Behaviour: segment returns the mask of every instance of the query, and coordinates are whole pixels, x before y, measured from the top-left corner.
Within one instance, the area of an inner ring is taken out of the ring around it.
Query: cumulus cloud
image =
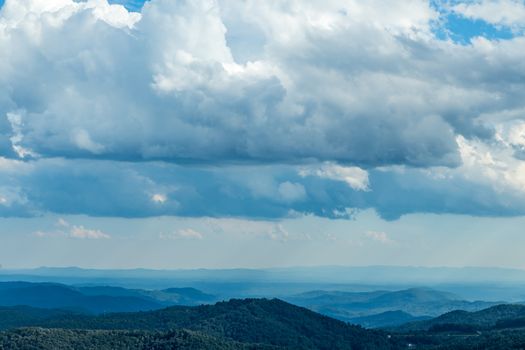
[[[480,215],[522,215],[525,202],[524,170],[525,38],[518,32],[510,40],[490,40],[481,36],[464,45],[437,38],[434,29],[442,24],[440,12],[427,1],[359,1],[355,0],[244,2],[229,0],[151,0],[139,14],[103,0],[7,0],[0,12],[0,216],[30,216],[48,213],[133,217],[165,215],[191,216],[277,218],[306,214],[337,218],[350,217],[356,210],[372,208],[389,220],[411,212],[445,212]],[[451,4],[452,11],[469,18],[479,18],[498,25],[517,26],[520,20],[505,9],[519,16],[518,2],[501,0]],[[78,226],[78,236],[102,236],[95,231]],[[489,11],[498,18],[487,18],[482,6],[506,11]]]
[[[459,162],[454,132],[468,136],[490,133],[476,121],[478,108],[499,108],[508,95],[495,97],[483,72],[488,65],[480,64],[476,80],[486,88],[472,90],[462,70],[476,67],[470,63],[481,54],[476,48],[461,48],[433,41],[431,28],[438,15],[425,1],[400,1],[385,11],[383,2],[331,1],[306,6],[298,1],[267,4],[230,1],[179,1],[156,0],[146,4],[141,14],[127,12],[121,5],[109,5],[103,0],[80,2],[57,0],[43,6],[40,0],[7,1],[2,10],[0,44],[5,57],[0,67],[3,114],[19,112],[21,119],[17,131],[6,125],[3,138],[17,137],[17,147],[30,150],[43,157],[58,156],[139,160],[156,159],[176,161],[222,162],[226,161],[293,162],[314,159],[369,166],[394,164],[454,166]],[[258,55],[245,62],[237,62],[234,48],[255,30],[260,36]]]
[[[111,236],[99,230],[95,229],[88,229],[81,225],[73,225],[61,218],[59,218],[55,226],[59,229],[50,231],[37,231],[33,233],[33,236],[40,238],[62,238],[85,239],[92,239],[96,240],[101,239],[110,239]]]
[[[356,167],[346,167],[331,163],[326,163],[320,166],[301,169],[299,173],[302,176],[307,176],[312,175],[333,180],[342,181],[346,183],[350,187],[357,190],[367,190],[369,185],[368,173],[363,169]]]
[[[457,13],[468,18],[476,20],[481,20],[497,26],[504,26],[509,27],[515,30],[523,30],[525,27],[525,3],[521,0],[482,0],[480,1],[476,1],[464,3],[459,3],[453,6],[452,5],[452,10]]]

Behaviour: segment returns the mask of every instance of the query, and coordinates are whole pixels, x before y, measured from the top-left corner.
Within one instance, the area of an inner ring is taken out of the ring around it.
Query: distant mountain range
[[[363,329],[313,312],[276,299],[245,299],[195,307],[177,306],[155,311],[135,313],[119,313],[93,316],[50,310],[37,310],[25,307],[0,308],[3,327],[11,330],[0,332],[0,348],[17,349],[30,342],[34,348],[49,349],[64,348],[101,349],[286,349],[364,349],[377,350],[402,348],[383,332]],[[16,327],[21,327],[24,322],[26,327],[46,327],[46,329],[36,328],[28,329],[10,329]]]
[[[458,296],[451,293],[424,288],[412,288],[406,290],[394,291],[354,292],[328,291],[313,291],[285,298],[289,302],[341,320],[350,322],[373,328],[391,326],[421,319],[427,319],[454,310],[477,311],[496,304],[497,303],[480,301],[472,302],[463,300]]]
[[[0,276],[7,275],[52,277],[87,278],[136,279],[164,280],[169,279],[201,281],[234,281],[238,282],[255,281],[290,282],[338,283],[349,284],[374,285],[400,284],[417,285],[423,284],[474,283],[499,282],[524,284],[525,276],[525,270],[504,268],[478,267],[429,267],[395,266],[314,266],[310,267],[300,267],[257,269],[203,269],[171,270],[134,269],[122,270],[108,270],[86,269],[75,267],[60,268],[44,267],[33,269],[6,269],[0,270]]]
[[[312,291],[288,296],[289,301],[306,307],[297,306],[278,299],[237,299],[211,304],[216,297],[193,288],[170,288],[159,290],[132,289],[108,286],[78,285],[74,286],[52,283],[6,282],[0,284],[0,309],[0,349],[144,349],[364,349],[369,350],[418,348],[426,350],[467,349],[525,349],[525,305],[465,301],[455,294],[426,288],[416,288],[394,291],[383,290],[370,292]],[[444,310],[442,315],[430,317]],[[187,305],[208,304],[197,306],[183,306]],[[365,328],[383,328],[375,330]]]
[[[198,305],[217,301],[216,297],[192,288],[174,288],[153,291],[115,287],[102,286],[82,287],[70,286],[54,283],[4,282],[0,282],[0,306],[10,306],[23,305],[41,308],[65,309],[91,313],[144,311],[158,309],[173,305]]]
[[[477,311],[496,304],[492,302],[474,301],[466,301],[451,293],[424,288],[413,288],[408,290],[361,292],[327,291],[312,291],[284,297],[282,299],[294,304],[337,319],[370,328],[391,327],[405,323],[434,317],[453,310]],[[214,295],[206,293],[194,288],[171,288],[156,290],[133,289],[109,286],[73,286],[56,283],[0,282],[0,306],[13,306],[24,305],[38,308],[59,309],[85,313],[131,312],[157,310],[168,306],[181,305],[193,306],[212,303],[222,299]]]
[[[189,287],[208,291],[222,299],[250,297],[280,297],[319,289],[358,292],[380,290],[397,290],[415,287],[429,287],[458,294],[468,300],[506,301],[512,302],[525,300],[525,270],[514,269],[468,267],[462,268],[438,267],[408,267],[386,266],[353,267],[337,266],[321,266],[317,267],[275,268],[271,269],[234,269],[158,270],[139,269],[121,270],[99,270],[75,268],[53,268],[45,267],[34,269],[22,269],[16,270],[0,269],[0,281],[52,282],[73,285],[109,285],[135,289],[159,290],[179,286]]]

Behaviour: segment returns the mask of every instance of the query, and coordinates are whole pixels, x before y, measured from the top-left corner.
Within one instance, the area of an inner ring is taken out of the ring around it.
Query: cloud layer
[[[520,34],[521,16],[490,16],[488,9],[524,8],[516,1],[489,1],[440,5],[420,0],[395,1],[326,1],[313,3],[304,1],[156,0],[146,3],[140,13],[100,0],[77,2],[70,0],[7,0],[0,14],[0,216],[36,215],[43,212],[133,217],[161,215],[279,217],[308,213],[331,217],[348,217],[354,209],[373,208],[389,220],[413,212],[446,212],[481,215],[524,215],[525,91],[525,38]],[[496,26],[510,26],[515,34],[510,40],[492,40],[478,36],[465,45],[435,35],[445,23],[441,10]]]

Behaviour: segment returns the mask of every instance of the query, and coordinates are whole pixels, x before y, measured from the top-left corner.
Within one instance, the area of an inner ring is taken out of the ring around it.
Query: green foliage
[[[0,349],[25,350],[40,349],[102,350],[125,349],[150,349],[154,350],[171,349],[233,350],[254,348],[258,345],[246,345],[224,339],[218,339],[205,334],[184,330],[176,330],[164,333],[141,331],[70,330],[59,329],[27,328],[0,333]],[[272,349],[269,347],[257,346],[261,349]]]
[[[219,349],[230,347],[234,348],[280,349],[345,349],[368,350],[397,349],[396,344],[389,339],[385,333],[351,325],[278,300],[254,299],[245,299],[193,307],[178,306],[150,312],[124,313],[94,316],[77,314],[61,314],[59,318],[52,315],[27,326],[37,326],[56,329],[12,331],[3,332],[4,348],[10,349],[9,344],[26,344],[28,337],[35,340],[35,344],[46,344],[46,348],[69,349],[68,340],[78,339],[79,343],[74,343],[74,349],[91,349],[85,344],[97,344],[99,349],[110,348],[141,348],[164,349],[169,342],[179,342],[182,337],[192,342],[199,341],[204,342],[195,349],[206,349],[207,343],[216,342],[215,347],[208,347]],[[113,338],[123,342],[116,345],[111,343]],[[64,340],[55,347],[53,341]],[[16,332],[26,332],[15,338]]]
[[[519,319],[525,317],[525,306],[516,304],[504,304],[491,307],[477,312],[457,311],[450,312],[433,319],[425,321],[421,321],[407,324],[394,329],[399,332],[417,331],[438,330],[445,325],[448,327],[468,325],[472,330],[485,330],[497,327],[497,325],[503,322]],[[500,326],[499,328],[504,328]]]

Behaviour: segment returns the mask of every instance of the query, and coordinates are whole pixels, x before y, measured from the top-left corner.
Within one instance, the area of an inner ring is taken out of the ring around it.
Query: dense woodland
[[[525,307],[521,305],[500,305],[476,312],[454,311],[430,320],[424,320],[385,330],[371,330],[346,323],[276,299],[244,299],[194,307],[186,306],[176,306],[154,311],[92,315],[62,310],[40,309],[23,306],[0,308],[0,349],[220,349],[319,349],[392,350],[412,348],[433,350],[446,349],[525,349]]]
[[[169,348],[188,349],[274,349],[348,349],[369,350],[396,349],[401,348],[385,332],[365,329],[361,327],[348,324],[287,303],[276,299],[245,299],[195,307],[172,307],[156,311],[132,313],[121,313],[93,316],[75,313],[54,315],[52,310],[48,318],[33,309],[23,308],[33,315],[32,321],[24,316],[20,308],[12,308],[14,317],[4,318],[4,328],[12,328],[6,322],[12,322],[14,327],[19,327],[26,319],[26,327],[46,327],[8,330],[1,333],[2,345],[5,349],[18,348],[26,349],[25,344],[35,344],[36,348],[51,349],[102,349],[106,348],[117,349],[165,349]],[[4,307],[2,313],[6,317],[10,309]]]

